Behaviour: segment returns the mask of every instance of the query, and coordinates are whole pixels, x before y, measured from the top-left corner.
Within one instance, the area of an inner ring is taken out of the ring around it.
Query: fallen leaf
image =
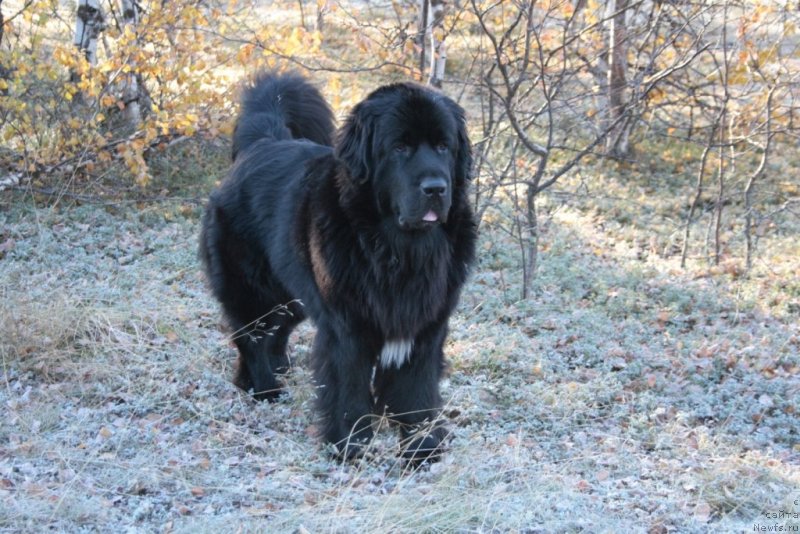
[[[0,258],[7,252],[13,250],[16,244],[15,240],[12,238],[10,238],[0,244]]]
[[[653,374],[648,374],[646,380],[647,384],[650,389],[654,388],[657,382],[657,377]]]
[[[694,509],[694,515],[696,519],[702,522],[707,522],[711,519],[712,510],[711,506],[705,502],[700,502]]]

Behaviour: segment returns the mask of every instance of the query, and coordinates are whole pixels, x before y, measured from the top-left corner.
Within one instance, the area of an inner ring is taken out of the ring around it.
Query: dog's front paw
[[[362,427],[361,429],[353,431],[345,437],[337,440],[327,439],[331,443],[334,456],[341,461],[346,462],[358,460],[364,456],[368,449],[373,437],[374,433],[371,427]]]
[[[401,454],[405,459],[418,464],[439,461],[446,448],[446,443],[449,433],[448,428],[441,424],[437,424],[434,426],[428,425],[402,428]]]

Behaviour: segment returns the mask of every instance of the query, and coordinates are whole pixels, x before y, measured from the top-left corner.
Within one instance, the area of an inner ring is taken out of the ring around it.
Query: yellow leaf
[[[128,42],[132,41],[135,39],[135,35],[133,31],[133,29],[131,25],[127,25],[124,29],[123,34],[123,39]]]

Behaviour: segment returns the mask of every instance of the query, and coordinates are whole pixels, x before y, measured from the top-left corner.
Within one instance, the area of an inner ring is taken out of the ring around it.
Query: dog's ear
[[[362,184],[371,179],[370,172],[374,168],[373,161],[374,115],[369,101],[363,101],[354,108],[339,133],[336,144],[335,151],[336,157],[342,161],[348,169],[351,177],[356,184]]]
[[[472,178],[473,168],[473,160],[471,143],[467,131],[465,112],[458,104],[447,98],[449,108],[457,125],[457,138],[458,148],[455,163],[455,178],[457,183],[463,185]]]

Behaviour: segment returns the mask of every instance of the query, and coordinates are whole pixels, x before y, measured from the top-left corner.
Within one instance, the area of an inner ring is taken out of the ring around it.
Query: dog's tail
[[[318,90],[303,77],[292,73],[282,74],[266,72],[258,75],[243,91],[240,114],[237,121],[233,136],[232,158],[260,139],[306,139],[318,144],[332,146],[334,132],[334,115],[327,103]]]

